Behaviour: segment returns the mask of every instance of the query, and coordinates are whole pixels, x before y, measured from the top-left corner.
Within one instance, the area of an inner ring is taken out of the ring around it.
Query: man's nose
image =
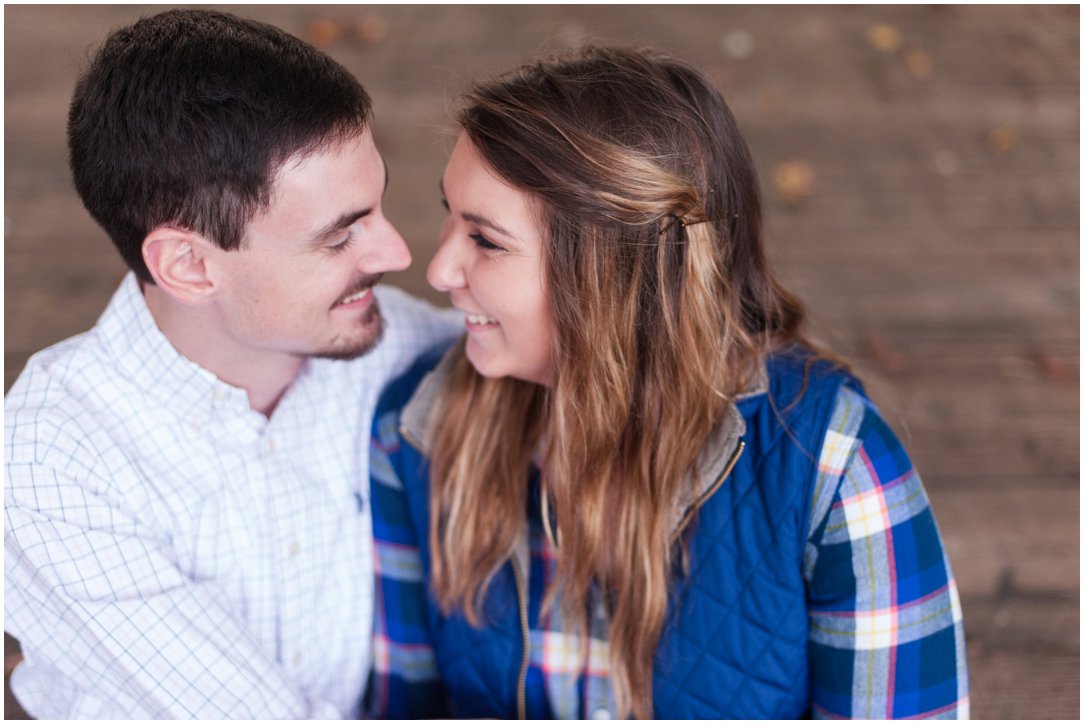
[[[373,251],[363,263],[367,267],[366,272],[371,273],[378,273],[400,271],[407,269],[413,261],[407,244],[396,228],[389,222],[387,226],[387,231],[377,243]]]

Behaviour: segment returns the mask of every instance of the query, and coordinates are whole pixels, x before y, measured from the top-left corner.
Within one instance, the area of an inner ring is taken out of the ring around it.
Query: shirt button
[[[287,552],[289,557],[293,557],[297,555],[300,550],[300,546],[297,541],[293,541],[289,544]]]
[[[592,714],[592,719],[599,720],[607,720],[611,719],[611,715],[608,709],[604,708],[600,708],[595,710]]]
[[[301,652],[296,652],[292,658],[292,662],[295,667],[300,665],[302,660],[302,656]]]
[[[272,453],[275,449],[274,437],[268,436],[266,440],[266,446],[268,451]]]

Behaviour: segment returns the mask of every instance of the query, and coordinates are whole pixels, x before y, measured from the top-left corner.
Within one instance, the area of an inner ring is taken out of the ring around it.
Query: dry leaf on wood
[[[888,53],[897,51],[902,46],[902,38],[900,32],[892,25],[885,23],[877,23],[867,27],[865,31],[865,36],[868,43],[874,48],[880,51]]]
[[[325,48],[332,46],[339,40],[342,35],[342,28],[340,24],[330,19],[325,18],[321,18],[312,21],[309,25],[306,32],[305,37],[310,43],[318,47]]]
[[[796,204],[809,197],[812,192],[815,175],[810,165],[802,161],[791,161],[778,164],[774,169],[773,180],[775,190],[780,199],[788,205]]]
[[[934,67],[933,62],[929,55],[924,51],[920,49],[914,49],[907,52],[904,56],[904,63],[911,75],[921,80],[926,80],[932,76]]]
[[[364,17],[354,24],[353,33],[353,37],[357,40],[365,44],[377,44],[384,41],[390,33],[390,22],[382,16],[373,14]]]
[[[1017,131],[1015,129],[1005,126],[1000,126],[991,130],[987,135],[986,139],[988,148],[995,153],[1005,153],[1011,150],[1018,144],[1019,138]]]
[[[1076,376],[1072,367],[1065,359],[1057,355],[1043,351],[1037,351],[1035,354],[1035,360],[1043,376],[1060,384],[1068,384],[1072,382]]]

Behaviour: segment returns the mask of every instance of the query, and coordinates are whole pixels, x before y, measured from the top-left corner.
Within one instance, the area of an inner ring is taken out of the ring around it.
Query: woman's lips
[[[482,331],[495,328],[498,324],[497,320],[489,316],[473,313],[465,313],[465,325],[469,331]]]

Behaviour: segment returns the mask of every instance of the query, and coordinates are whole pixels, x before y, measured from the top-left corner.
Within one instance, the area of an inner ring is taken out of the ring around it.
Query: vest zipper
[[[521,627],[523,639],[523,655],[517,685],[517,719],[526,719],[526,679],[528,670],[530,653],[530,645],[527,603],[527,596],[521,567],[517,558],[513,555],[511,559],[515,580]]]
[[[739,440],[738,445],[722,472],[708,490],[686,511],[673,533],[671,543],[676,542],[681,533],[688,523],[692,516],[704,503],[709,498],[715,493],[732,471],[745,448],[746,444],[744,440]]]
[[[405,425],[399,424],[399,430],[400,434],[420,453],[427,456],[425,449],[421,442],[407,429]]]

